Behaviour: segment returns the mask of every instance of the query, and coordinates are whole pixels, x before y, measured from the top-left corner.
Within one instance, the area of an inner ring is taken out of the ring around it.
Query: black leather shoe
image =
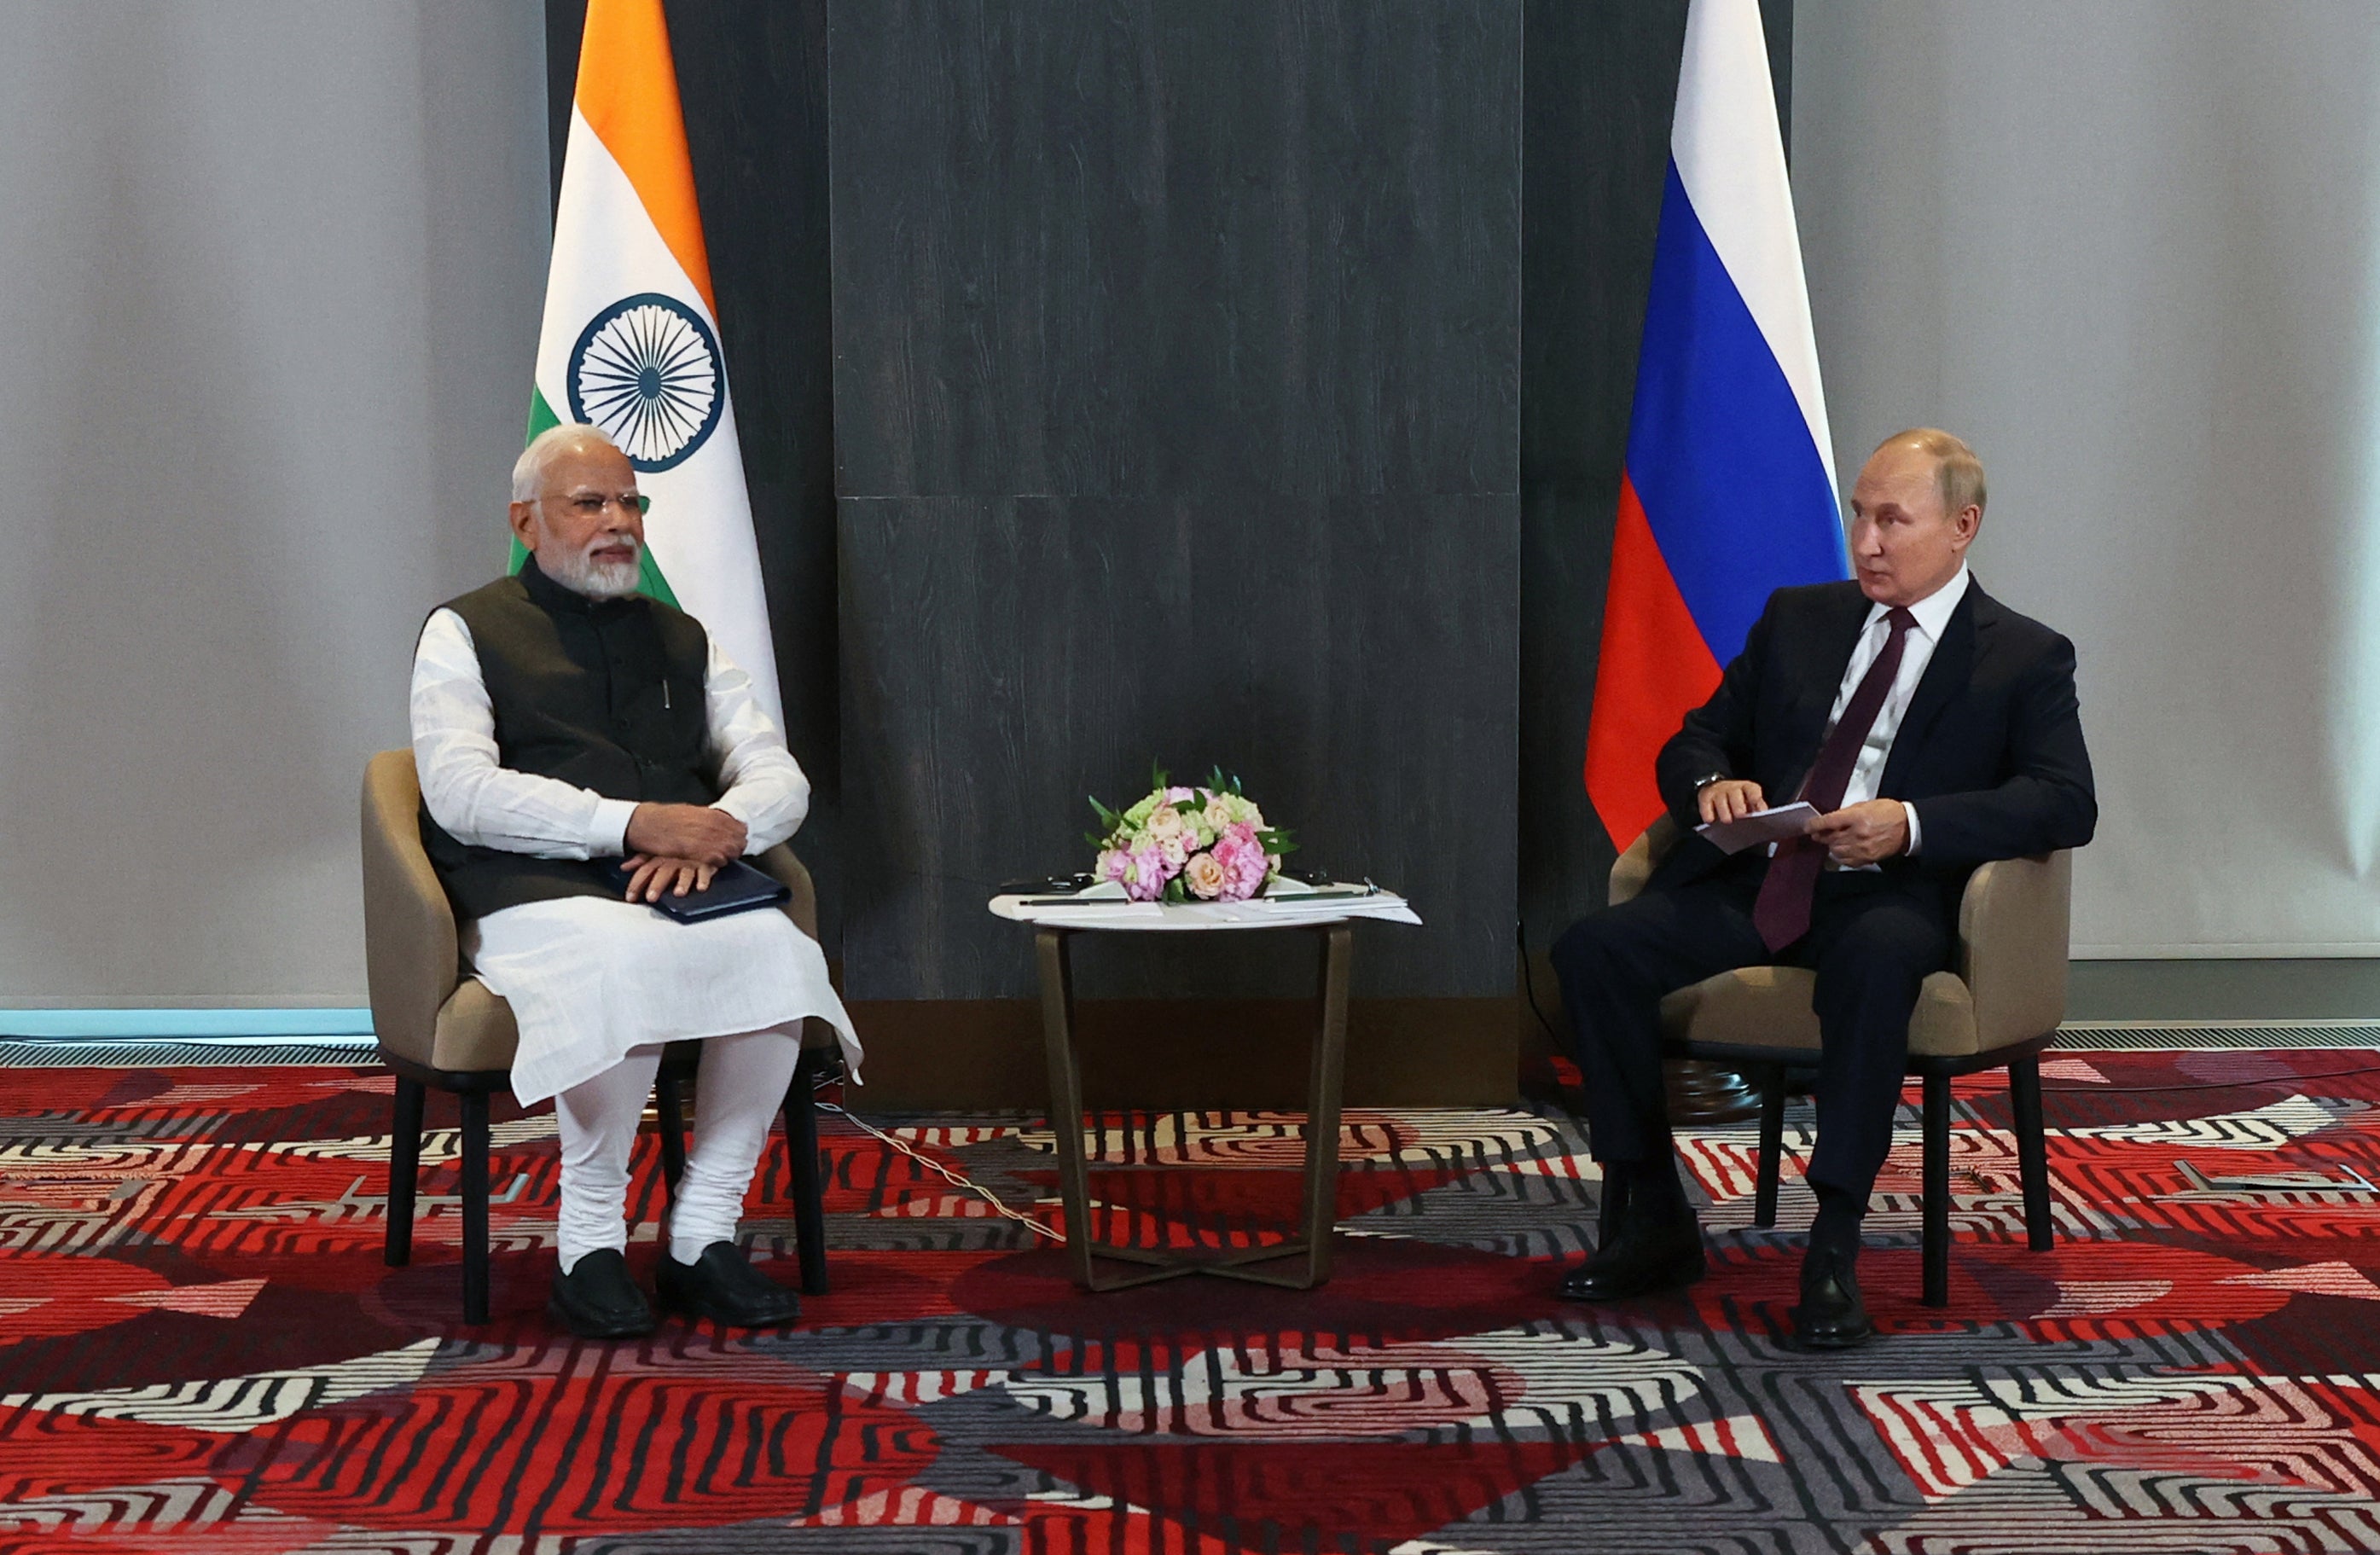
[[[1564,1278],[1558,1291],[1562,1299],[1593,1302],[1615,1301],[1687,1285],[1703,1278],[1708,1269],[1695,1217],[1691,1213],[1648,1222],[1624,1223],[1609,1246],[1599,1248],[1586,1263]]]
[[[733,1241],[720,1240],[707,1245],[694,1264],[680,1264],[664,1249],[658,1269],[658,1292],[663,1305],[674,1311],[739,1328],[774,1327],[793,1322],[799,1315],[799,1296],[756,1270],[744,1249]]]
[[[1875,1333],[1856,1280],[1854,1257],[1832,1249],[1815,1247],[1805,1253],[1801,1277],[1801,1304],[1791,1310],[1794,1341],[1799,1348],[1815,1351],[1847,1350],[1866,1342]]]
[[[548,1313],[577,1337],[595,1340],[632,1338],[650,1333],[656,1325],[652,1308],[632,1278],[622,1253],[605,1247],[580,1257],[566,1275],[556,1269]]]

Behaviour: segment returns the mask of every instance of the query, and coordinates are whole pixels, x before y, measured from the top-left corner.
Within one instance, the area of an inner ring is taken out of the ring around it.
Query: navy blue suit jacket
[[[1947,905],[1980,863],[2083,845],[2095,832],[2097,808],[2075,688],[2075,651],[2067,638],[1993,600],[1972,578],[1915,690],[1881,773],[1878,796],[1912,802],[1920,820],[1919,855],[1885,861],[1885,873],[1912,891],[1939,891]],[[1663,861],[1650,885],[1679,885],[1709,873],[1726,857],[1695,835],[1695,783],[1713,773],[1757,781],[1770,804],[1787,802],[1813,766],[1834,700],[1871,605],[1854,582],[1845,581],[1777,589],[1708,702],[1691,713],[1658,758],[1657,775],[1664,802],[1688,835]]]

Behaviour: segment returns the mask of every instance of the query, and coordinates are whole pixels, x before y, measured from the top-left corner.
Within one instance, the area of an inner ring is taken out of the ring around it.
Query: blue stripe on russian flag
[[[1640,357],[1626,466],[1663,557],[1711,655],[1723,665],[1738,654],[1770,593],[1778,587],[1850,577],[1836,499],[1814,437],[1784,373],[1693,209],[1674,161],[1669,166]]]

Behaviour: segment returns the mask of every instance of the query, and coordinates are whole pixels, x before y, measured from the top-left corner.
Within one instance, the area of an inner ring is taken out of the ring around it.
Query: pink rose
[[[1247,826],[1235,826],[1229,829],[1208,856],[1213,857],[1226,879],[1221,894],[1225,900],[1243,900],[1253,896],[1261,887],[1269,871],[1268,858]]]

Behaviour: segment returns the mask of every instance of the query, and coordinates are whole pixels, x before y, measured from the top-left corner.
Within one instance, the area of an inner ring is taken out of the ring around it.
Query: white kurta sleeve
[[[724,791],[715,807],[745,822],[748,832],[747,853],[757,854],[791,837],[807,817],[811,786],[774,723],[757,700],[749,676],[727,658],[714,638],[710,646],[706,677],[706,705],[711,751],[719,764],[719,781]]]
[[[583,858],[619,855],[635,802],[611,799],[565,782],[502,767],[492,706],[469,628],[455,613],[443,608],[431,615],[418,644],[409,699],[413,747],[425,804],[438,824],[462,843],[552,858]]]

